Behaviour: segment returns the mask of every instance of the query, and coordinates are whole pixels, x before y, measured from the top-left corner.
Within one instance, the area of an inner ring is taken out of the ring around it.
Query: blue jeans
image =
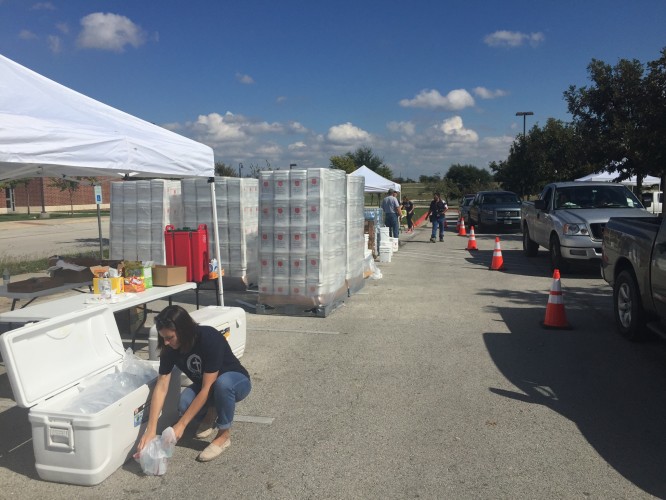
[[[251,388],[251,382],[244,374],[237,372],[226,372],[218,376],[211,389],[211,395],[206,403],[195,417],[194,421],[201,421],[205,416],[210,404],[213,404],[217,412],[217,419],[214,425],[219,429],[226,429],[230,428],[234,416],[236,403],[243,400],[250,392]],[[181,417],[189,407],[200,390],[201,386],[195,383],[183,390],[181,395],[178,409]]]
[[[399,235],[399,220],[397,214],[393,213],[385,214],[385,224],[389,229],[389,235],[397,239]]]
[[[439,235],[440,239],[443,239],[444,235],[444,226],[445,216],[441,216],[434,219],[432,222],[433,225],[432,228],[431,238],[435,238],[437,233],[437,229],[439,228]]]

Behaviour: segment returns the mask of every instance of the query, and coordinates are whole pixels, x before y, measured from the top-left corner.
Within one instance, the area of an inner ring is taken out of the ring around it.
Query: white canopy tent
[[[385,193],[390,189],[399,192],[401,191],[401,185],[383,177],[370,169],[364,165],[350,174],[351,176],[361,176],[365,178],[365,193]]]
[[[591,174],[574,180],[577,181],[585,181],[608,182],[618,182],[625,185],[632,186],[637,186],[637,176],[633,176],[628,179],[621,181],[616,181],[616,180],[620,174],[618,173],[603,172]],[[661,184],[661,178],[650,176],[646,176],[642,181],[642,185],[650,185]]]
[[[72,90],[30,70],[0,55],[0,180],[31,177],[54,177],[136,175],[152,177],[186,177],[199,176],[212,177],[214,173],[214,155],[210,147],[123,112]],[[215,197],[215,182],[210,182],[211,190],[216,250],[216,256],[219,262],[219,243]],[[219,279],[220,301],[223,305],[221,275]]]

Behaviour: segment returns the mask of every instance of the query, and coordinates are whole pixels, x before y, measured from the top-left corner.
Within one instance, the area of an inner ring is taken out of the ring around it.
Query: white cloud
[[[499,30],[484,37],[484,43],[492,47],[507,47],[512,48],[521,46],[526,43],[528,43],[533,46],[537,46],[545,40],[544,34],[540,32],[525,33],[503,30]]]
[[[55,6],[50,2],[38,2],[31,7],[31,10],[56,10]]]
[[[455,116],[445,120],[441,123],[434,126],[434,128],[443,133],[446,140],[450,142],[463,142],[467,143],[472,142],[478,142],[479,138],[478,134],[473,130],[464,128],[462,117],[458,116]]]
[[[464,89],[458,89],[450,91],[446,96],[442,96],[439,91],[432,89],[425,89],[420,92],[412,99],[403,99],[399,102],[400,106],[405,107],[427,108],[431,109],[442,108],[450,110],[460,110],[469,107],[474,106],[475,102],[473,97]]]
[[[387,124],[388,130],[395,133],[400,133],[406,136],[413,136],[415,133],[415,124],[411,122],[406,122],[402,121],[400,122],[392,121]]]
[[[484,87],[477,87],[473,89],[475,95],[482,99],[493,99],[499,97],[503,97],[509,94],[508,92],[499,89],[493,90],[488,89]]]
[[[277,105],[278,104],[281,104],[287,101],[287,97],[285,96],[278,96],[276,100]]]
[[[53,35],[49,35],[47,41],[49,49],[54,53],[60,53],[62,49],[62,41],[60,37]]]
[[[254,79],[250,76],[246,74],[236,73],[236,78],[240,83],[250,85],[255,83]]]
[[[371,134],[355,126],[350,122],[348,122],[343,124],[330,127],[326,137],[327,140],[332,143],[342,145],[351,145],[369,140]]]
[[[28,40],[37,39],[38,37],[36,34],[29,30],[25,29],[21,30],[19,34],[19,38],[23,40]]]
[[[62,22],[56,24],[56,29],[62,33],[63,34],[69,34],[69,25],[66,23]]]
[[[136,48],[145,43],[146,36],[142,29],[125,16],[118,15],[110,13],[94,13],[88,15],[81,19],[82,31],[79,36],[77,42],[80,47],[90,49],[94,49],[107,50],[115,52],[124,52],[125,46],[130,45]]]
[[[297,142],[289,144],[288,146],[288,150],[294,152],[303,151],[307,149],[307,145],[302,141],[297,141]]]

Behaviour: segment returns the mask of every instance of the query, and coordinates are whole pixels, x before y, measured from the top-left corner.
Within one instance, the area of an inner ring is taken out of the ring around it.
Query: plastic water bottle
[[[6,267],[3,272],[3,285],[7,286],[10,282],[10,273],[8,269]]]

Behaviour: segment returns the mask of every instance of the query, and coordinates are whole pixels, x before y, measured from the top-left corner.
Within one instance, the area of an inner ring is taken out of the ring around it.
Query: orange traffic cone
[[[458,235],[461,236],[467,236],[464,219],[460,219],[459,230]]]
[[[475,237],[474,226],[471,226],[468,241],[467,250],[478,250],[477,243]]]
[[[553,275],[553,281],[551,287],[546,311],[545,318],[542,324],[543,328],[556,329],[570,329],[571,327],[567,321],[564,306],[561,288],[560,277],[560,271],[555,268]]]
[[[491,263],[490,270],[503,270],[503,259],[500,244],[500,237],[496,235],[495,246]]]

